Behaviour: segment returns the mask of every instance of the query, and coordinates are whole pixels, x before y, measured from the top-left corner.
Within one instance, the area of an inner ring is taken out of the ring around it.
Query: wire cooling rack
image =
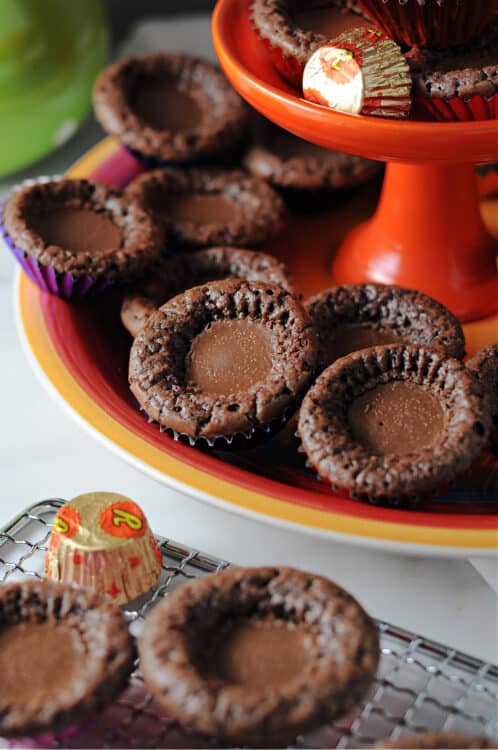
[[[296,740],[296,747],[363,748],[385,737],[395,738],[408,733],[431,731],[450,731],[464,734],[498,736],[498,667],[484,662],[383,622],[378,622],[381,635],[381,661],[376,681],[364,703],[345,719]],[[140,676],[137,662],[127,688],[117,701],[96,717],[86,720],[79,728],[21,743],[15,740],[15,747],[98,748],[186,748],[215,747],[204,738],[187,732],[155,705]],[[55,513],[65,501],[53,499],[33,505],[11,522],[0,534],[0,583],[41,576],[51,527]],[[156,601],[188,579],[224,569],[228,563],[159,536],[158,541],[163,557],[163,571],[155,589],[126,606],[125,610],[133,634],[138,634],[148,611]]]

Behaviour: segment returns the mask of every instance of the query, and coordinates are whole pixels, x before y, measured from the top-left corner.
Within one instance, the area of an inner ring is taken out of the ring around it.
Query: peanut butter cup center
[[[164,80],[152,79],[143,83],[133,96],[131,104],[132,108],[141,119],[154,130],[176,132],[194,130],[199,124],[203,118],[203,112],[195,98],[186,92],[179,90],[171,80]]]
[[[339,358],[356,351],[369,347],[395,343],[402,343],[402,339],[393,332],[384,328],[371,325],[367,323],[363,324],[358,324],[344,325],[333,331],[329,338],[324,343],[325,353],[328,361],[332,362]]]
[[[434,445],[440,438],[445,425],[445,418],[443,408],[438,398],[426,389],[412,382],[396,381],[379,385],[354,400],[348,410],[348,421],[354,439],[376,454],[385,455],[401,455],[419,451]]]
[[[170,221],[177,222],[191,222],[197,225],[216,224],[227,224],[233,222],[240,215],[240,211],[235,201],[221,194],[190,194],[178,193],[165,196],[161,204],[161,214]]]
[[[75,253],[85,252],[106,253],[118,250],[122,242],[122,234],[120,230],[107,215],[87,209],[62,206],[33,215],[30,219],[30,223],[34,230],[44,241],[48,245],[53,245]]]
[[[336,7],[336,3],[331,1],[330,7],[312,8],[303,8],[304,3],[298,3],[302,6],[292,14],[292,18],[297,28],[305,31],[309,31],[331,37],[332,38],[340,34],[353,28],[363,27],[368,25],[367,21],[360,16],[353,13],[342,10]]]
[[[309,637],[303,627],[280,621],[269,621],[247,620],[238,623],[230,628],[223,638],[219,638],[213,650],[210,667],[215,676],[230,684],[237,685],[249,690],[263,690],[273,687],[280,687],[303,674],[309,660],[309,651],[306,646],[306,641]]]
[[[77,630],[53,623],[40,623],[28,622],[11,626],[0,632],[0,671],[2,683],[9,686],[9,695],[12,701],[23,701],[29,696],[40,695],[40,706],[44,698],[55,696],[77,677],[79,659],[84,660],[85,656],[83,645],[79,640]]]
[[[187,379],[206,393],[226,395],[242,392],[266,380],[272,368],[272,345],[271,336],[264,326],[256,321],[246,319],[216,321],[194,338],[187,359]]]

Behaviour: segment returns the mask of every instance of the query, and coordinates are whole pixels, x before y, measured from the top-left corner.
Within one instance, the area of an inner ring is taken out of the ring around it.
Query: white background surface
[[[154,529],[161,534],[240,564],[280,563],[294,565],[328,575],[350,590],[373,615],[493,662],[498,662],[498,601],[496,595],[468,562],[436,559],[411,558],[399,555],[368,551],[345,544],[325,542],[251,522],[201,504],[181,494],[168,490],[126,465],[92,440],[53,403],[31,372],[23,355],[15,332],[12,300],[13,260],[2,251],[0,258],[0,475],[1,484],[0,526],[30,503],[52,496],[69,498],[86,491],[101,490],[121,492],[132,497],[142,505]],[[207,54],[209,50],[207,21],[180,21],[145,26],[135,37],[141,48],[193,49]],[[15,179],[62,172],[99,137],[98,127],[90,121],[77,136],[61,150]],[[488,578],[498,588],[498,568],[488,565]],[[0,194],[9,188],[10,181],[0,182]]]

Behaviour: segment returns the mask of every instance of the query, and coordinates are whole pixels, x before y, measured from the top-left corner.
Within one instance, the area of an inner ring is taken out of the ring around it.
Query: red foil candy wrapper
[[[408,117],[411,105],[412,80],[409,67],[397,44],[376,29],[359,28],[346,32],[317,50],[311,57],[306,65],[303,77],[303,94],[306,99],[341,112],[404,119]]]
[[[360,5],[368,17],[388,36],[398,43],[407,46],[418,46],[434,48],[447,48],[457,45],[469,43],[481,33],[487,25],[493,21],[498,11],[498,0],[359,0]]]
[[[57,512],[46,555],[46,575],[49,579],[86,586],[111,597],[117,604],[124,604],[152,588],[161,574],[162,556],[142,510],[135,502],[119,494],[98,492],[81,495],[71,500]]]
[[[468,98],[458,97],[447,99],[433,97],[415,96],[413,116],[427,119],[431,119],[442,122],[454,122],[498,119],[498,93],[489,98],[477,95]]]

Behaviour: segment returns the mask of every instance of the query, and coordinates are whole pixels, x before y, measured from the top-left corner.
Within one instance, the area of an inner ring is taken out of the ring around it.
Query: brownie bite
[[[496,21],[470,45],[443,51],[415,47],[405,54],[413,77],[413,91],[416,104],[436,119],[454,121],[474,119],[488,119],[496,117],[496,106],[494,98],[498,91],[498,21]]]
[[[378,162],[323,148],[297,137],[267,121],[259,120],[253,125],[253,142],[243,158],[244,167],[255,176],[266,180],[275,188],[287,191],[309,192],[314,194],[321,191],[341,190],[354,187],[371,179],[381,173],[382,165]]]
[[[235,278],[281,285],[284,289],[292,292],[292,280],[289,272],[285,265],[272,256],[261,252],[227,247],[214,247],[207,249],[167,256],[151,275],[133,287],[124,297],[121,308],[121,321],[133,337],[137,335],[150,315],[171,298],[188,289],[211,281]]]
[[[139,176],[128,186],[126,194],[134,200],[138,200],[145,209],[153,211],[162,221],[173,244],[180,249],[207,247],[217,245],[244,247],[260,246],[282,228],[285,216],[285,207],[279,195],[263,181],[252,177],[240,170],[200,169],[183,170],[168,168],[149,172]]]
[[[247,114],[245,106],[220,70],[211,63],[189,55],[172,53],[155,53],[129,57],[112,64],[101,73],[94,86],[93,100],[96,117],[107,132],[119,138],[120,142],[150,165],[151,161],[185,163],[222,155],[233,148],[244,132]]]
[[[445,357],[436,351],[411,345],[386,345],[362,350],[342,358],[326,369],[305,396],[299,413],[298,432],[310,465],[336,489],[345,491],[352,496],[375,503],[393,504],[427,495],[444,487],[467,468],[481,455],[489,435],[490,423],[483,390],[460,361]]]
[[[492,428],[489,446],[498,456],[498,343],[497,343],[481,350],[466,363],[467,367],[475,376],[481,384],[485,391],[487,398],[488,407],[492,421]]]
[[[165,246],[164,229],[151,212],[141,207],[138,201],[126,197],[117,189],[83,179],[68,179],[62,178],[27,183],[9,196],[3,211],[4,230],[16,250],[57,274],[70,275],[75,280],[90,277],[93,281],[102,280],[108,283],[129,281],[142,275],[162,256]]]
[[[0,586],[0,672],[2,676],[2,688],[0,692],[0,737],[29,736],[56,730],[77,722],[88,714],[100,709],[111,702],[126,685],[134,663],[135,652],[132,639],[120,609],[107,598],[85,589],[40,580],[28,580],[21,582]]]
[[[373,681],[379,658],[379,642],[376,625],[351,595],[327,579],[289,568],[262,568],[228,570],[188,582],[159,604],[147,620],[138,643],[143,676],[156,702],[186,727],[233,746],[282,747],[294,741],[299,734],[343,715],[362,699]]]
[[[148,416],[175,435],[187,436],[192,443],[201,437],[212,443],[217,437],[229,442],[240,433],[251,437],[255,429],[270,429],[271,423],[279,425],[310,383],[316,364],[316,337],[309,317],[296,299],[281,286],[231,279],[195,287],[172,299],[151,315],[132,345],[129,369],[130,387],[135,397]]]
[[[308,299],[305,304],[318,332],[319,340],[319,367],[323,369],[339,358],[363,348],[387,344],[410,343],[434,348],[447,356],[462,359],[465,353],[465,340],[460,322],[446,307],[431,298],[413,290],[389,285],[373,284],[354,284],[334,287],[319,293]]]
[[[251,6],[251,17],[258,34],[266,45],[273,62],[278,71],[297,88],[301,87],[302,73],[305,65],[312,53],[332,38],[349,29],[369,24],[356,0],[254,0]]]

